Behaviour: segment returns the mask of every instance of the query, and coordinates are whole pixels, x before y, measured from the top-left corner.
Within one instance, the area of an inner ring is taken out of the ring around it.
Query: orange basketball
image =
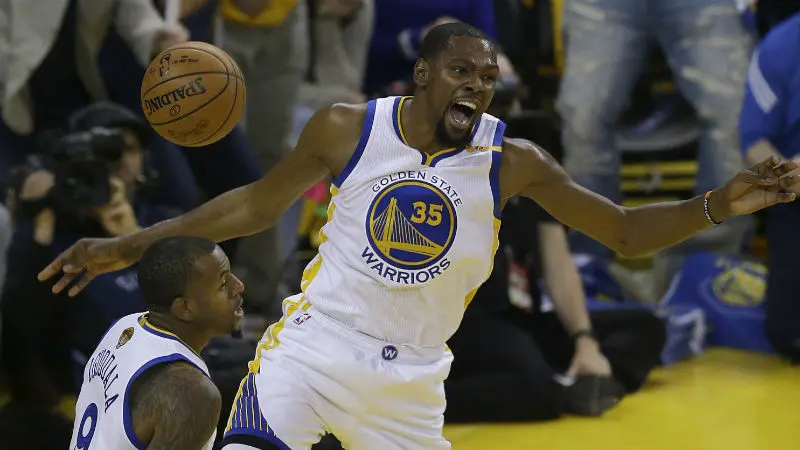
[[[147,120],[159,135],[176,144],[189,147],[196,147],[211,144],[225,137],[237,124],[243,113],[246,101],[246,88],[242,73],[235,61],[221,49],[203,42],[187,42],[165,49],[152,61],[145,74],[141,88],[141,104]]]

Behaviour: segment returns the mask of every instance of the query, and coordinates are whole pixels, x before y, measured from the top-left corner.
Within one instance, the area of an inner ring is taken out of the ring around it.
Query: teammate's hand
[[[748,214],[779,203],[786,203],[796,200],[797,194],[793,192],[786,192],[787,189],[796,188],[800,181],[800,177],[789,174],[798,167],[798,163],[790,160],[782,160],[777,156],[773,156],[750,168],[739,173],[721,189],[712,193],[709,202],[709,211],[713,219],[721,221],[732,215],[741,215]]]
[[[62,253],[37,275],[40,281],[46,280],[63,271],[63,276],[52,288],[52,293],[59,293],[71,283],[75,281],[68,293],[71,297],[77,294],[97,276],[104,273],[120,270],[133,264],[135,260],[123,257],[122,242],[121,238],[105,238],[99,239],[87,238],[80,240]]]
[[[571,365],[566,374],[567,376],[574,377],[581,375],[611,376],[612,372],[610,364],[606,357],[602,354],[596,341],[592,339],[582,339],[577,342],[574,356]]]

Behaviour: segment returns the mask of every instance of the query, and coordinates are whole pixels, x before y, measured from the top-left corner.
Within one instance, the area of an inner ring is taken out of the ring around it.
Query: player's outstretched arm
[[[216,385],[197,368],[185,362],[180,361],[151,368],[152,374],[145,373],[134,383],[130,404],[131,419],[135,434],[140,441],[147,444],[147,450],[200,450],[211,437],[218,423],[221,406],[221,397]]]
[[[158,239],[181,235],[204,237],[218,242],[258,232],[274,224],[278,217],[310,187],[333,170],[341,170],[353,151],[360,135],[366,109],[355,106],[336,105],[318,111],[308,122],[293,152],[271,170],[259,181],[223,194],[188,213],[171,220],[165,221],[131,234],[111,239],[83,239],[62,253],[38,275],[40,280],[46,280],[63,271],[64,275],[52,288],[57,293],[73,282],[68,295],[77,295],[96,275],[121,269],[136,262],[147,247]]]
[[[619,206],[607,199],[576,184],[548,152],[528,141],[519,139],[505,139],[500,179],[503,198],[521,194],[534,200],[563,223],[588,235],[619,253],[628,256],[643,255],[675,244],[711,226],[705,214],[703,196],[684,201],[658,203],[631,208]],[[798,179],[787,174],[798,166],[795,162],[771,158],[755,166],[741,172],[722,188],[712,191],[709,200],[709,212],[714,221],[721,222],[733,215],[748,214],[777,203],[793,201],[797,194],[782,192],[787,188],[798,184]]]

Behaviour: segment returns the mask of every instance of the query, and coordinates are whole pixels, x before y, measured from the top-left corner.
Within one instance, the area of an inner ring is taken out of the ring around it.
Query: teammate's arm
[[[141,442],[147,443],[147,450],[200,450],[211,437],[218,423],[221,406],[221,396],[215,385],[198,368],[181,361],[151,368],[155,372],[144,380],[136,389],[130,400],[131,418],[135,433]]]
[[[710,226],[704,212],[704,200],[702,196],[684,201],[658,203],[630,208],[617,205],[606,198],[579,186],[545,150],[526,140],[504,139],[501,167],[501,194],[504,200],[518,193],[534,200],[556,218],[568,226],[586,234],[619,253],[628,256],[646,254],[680,242]],[[789,161],[785,162],[770,159],[748,170],[741,172],[723,188],[713,191],[709,199],[709,210],[715,221],[722,221],[735,214],[747,214],[776,203],[794,201],[795,194],[780,191],[797,183],[797,178],[785,175],[797,167],[797,163]]]
[[[148,246],[158,239],[181,235],[204,237],[218,242],[256,233],[273,225],[279,216],[312,185],[327,175],[340,172],[352,154],[359,139],[366,109],[364,105],[335,105],[317,112],[306,125],[293,152],[257,182],[225,193],[186,214],[144,229],[138,232],[112,239],[83,239],[64,252],[38,275],[40,280],[48,279],[63,270],[64,276],[53,288],[53,292],[59,292],[76,279],[68,294],[75,295],[99,274],[124,268],[137,261]]]

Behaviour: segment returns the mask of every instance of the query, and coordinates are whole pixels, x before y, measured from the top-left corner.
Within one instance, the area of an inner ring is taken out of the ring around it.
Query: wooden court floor
[[[660,370],[654,374],[650,383],[643,391],[626,399],[615,409],[598,419],[566,418],[553,423],[518,425],[463,425],[447,427],[445,433],[456,450],[521,450],[525,449],[574,450],[800,450],[800,367],[792,368],[768,356],[728,350],[712,350],[701,357]]]

